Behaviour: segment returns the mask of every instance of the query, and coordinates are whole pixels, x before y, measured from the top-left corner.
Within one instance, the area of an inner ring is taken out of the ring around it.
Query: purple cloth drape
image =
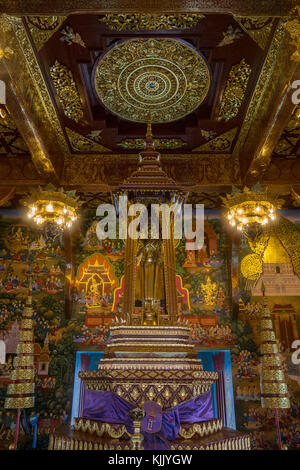
[[[181,403],[175,407],[168,409],[163,413],[162,420],[161,432],[155,435],[142,432],[144,436],[144,449],[166,449],[168,446],[165,440],[170,441],[175,440],[178,434],[181,423],[194,423],[213,419],[213,405],[211,391],[202,395]],[[136,406],[123,399],[113,392],[97,391],[86,390],[85,395],[85,399],[82,417],[93,420],[117,424],[124,424],[129,433],[133,433],[133,424],[128,412]]]
[[[217,371],[224,371],[225,357],[225,353],[222,351],[214,354],[213,353],[212,360],[213,358],[214,370]]]

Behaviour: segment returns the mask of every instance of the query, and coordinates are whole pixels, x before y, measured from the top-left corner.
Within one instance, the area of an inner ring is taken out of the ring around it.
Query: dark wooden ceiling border
[[[120,12],[131,13],[141,12],[152,13],[195,13],[199,12],[204,13],[227,13],[244,16],[285,16],[291,9],[297,5],[297,0],[267,0],[263,1],[253,0],[244,1],[236,0],[198,0],[174,0],[171,2],[168,0],[112,0],[108,2],[107,0],[87,0],[83,3],[82,0],[52,0],[51,2],[48,0],[0,0],[0,12],[4,12],[12,15],[61,15],[79,13],[116,13]]]

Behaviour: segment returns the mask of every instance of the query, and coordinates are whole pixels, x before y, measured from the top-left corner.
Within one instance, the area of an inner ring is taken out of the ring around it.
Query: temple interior
[[[296,0],[274,1],[180,1],[166,2],[144,1],[73,0],[69,2],[0,0],[0,450],[186,450],[300,450],[300,8]]]

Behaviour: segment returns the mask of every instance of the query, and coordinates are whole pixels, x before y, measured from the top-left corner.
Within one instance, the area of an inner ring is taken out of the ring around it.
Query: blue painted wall
[[[224,359],[224,369],[225,391],[226,408],[227,418],[227,427],[234,429],[236,429],[236,425],[234,403],[233,387],[232,378],[231,359],[230,350],[222,350],[225,354]],[[198,351],[198,356],[202,361],[203,369],[207,371],[214,371],[213,359],[213,355],[221,351],[220,350],[216,351],[211,350],[209,351],[204,351],[200,350],[202,351]],[[213,400],[214,412],[214,416],[217,417],[216,396],[215,384],[212,387]]]
[[[75,370],[74,379],[73,394],[72,411],[71,420],[71,424],[73,424],[73,419],[78,416],[79,399],[81,379],[77,376],[80,371],[81,369],[81,354],[89,354],[90,358],[89,370],[97,370],[99,363],[104,356],[104,351],[77,351],[76,354]]]

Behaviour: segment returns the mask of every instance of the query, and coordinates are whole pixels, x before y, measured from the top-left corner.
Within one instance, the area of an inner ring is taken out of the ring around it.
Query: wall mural
[[[14,433],[15,419],[14,410],[4,410],[4,401],[19,337],[20,323],[28,292],[28,280],[26,273],[32,273],[33,295],[34,324],[35,390],[35,410],[39,417],[39,423],[40,433],[44,433],[47,428],[52,429],[65,423],[71,409],[73,378],[76,346],[73,339],[74,331],[71,322],[66,321],[64,313],[64,296],[65,262],[63,238],[59,232],[38,231],[27,222],[24,213],[11,210],[0,210],[0,340],[4,342],[6,359],[4,363],[0,364],[0,409],[3,417],[0,434],[0,440],[9,440]],[[22,427],[21,432],[26,433]]]
[[[177,273],[181,277],[183,286],[189,291],[189,304],[183,303],[179,292],[178,299],[178,310],[183,320],[187,320],[193,324],[193,337],[195,342],[209,345],[226,344],[234,344],[235,338],[229,324],[231,318],[227,276],[226,249],[227,241],[219,211],[207,210],[205,214],[204,235],[204,244],[201,250],[186,251],[184,238],[176,245],[176,261]]]
[[[0,405],[5,421],[0,430],[0,445],[10,439],[13,434],[14,412],[4,410],[4,399],[18,340],[21,316],[25,305],[28,283],[26,272],[32,272],[36,371],[35,382],[36,405],[35,410],[39,416],[39,431],[42,436],[48,429],[66,425],[70,421],[76,350],[101,351],[109,336],[109,326],[121,311],[123,290],[124,260],[124,244],[122,240],[98,240],[96,233],[97,221],[94,210],[85,210],[76,247],[76,269],[72,287],[73,297],[73,313],[71,319],[66,319],[64,312],[65,258],[62,234],[34,229],[26,220],[23,213],[4,208],[0,213],[0,358],[6,357],[0,361]],[[220,212],[208,209],[205,213],[205,243],[200,251],[185,251],[185,239],[176,243],[178,313],[180,323],[188,322],[192,327],[192,338],[199,350],[216,349],[231,349],[231,355],[237,429],[251,431],[253,448],[276,448],[274,415],[260,406],[259,316],[262,309],[261,285],[264,283],[287,378],[292,406],[290,410],[280,411],[284,445],[293,448],[300,445],[299,409],[300,405],[300,367],[291,363],[291,343],[300,337],[300,290],[299,285],[300,211],[283,212],[276,229],[253,241],[241,238],[239,257],[239,286],[240,302],[238,319],[233,322],[228,277],[228,242]]]

